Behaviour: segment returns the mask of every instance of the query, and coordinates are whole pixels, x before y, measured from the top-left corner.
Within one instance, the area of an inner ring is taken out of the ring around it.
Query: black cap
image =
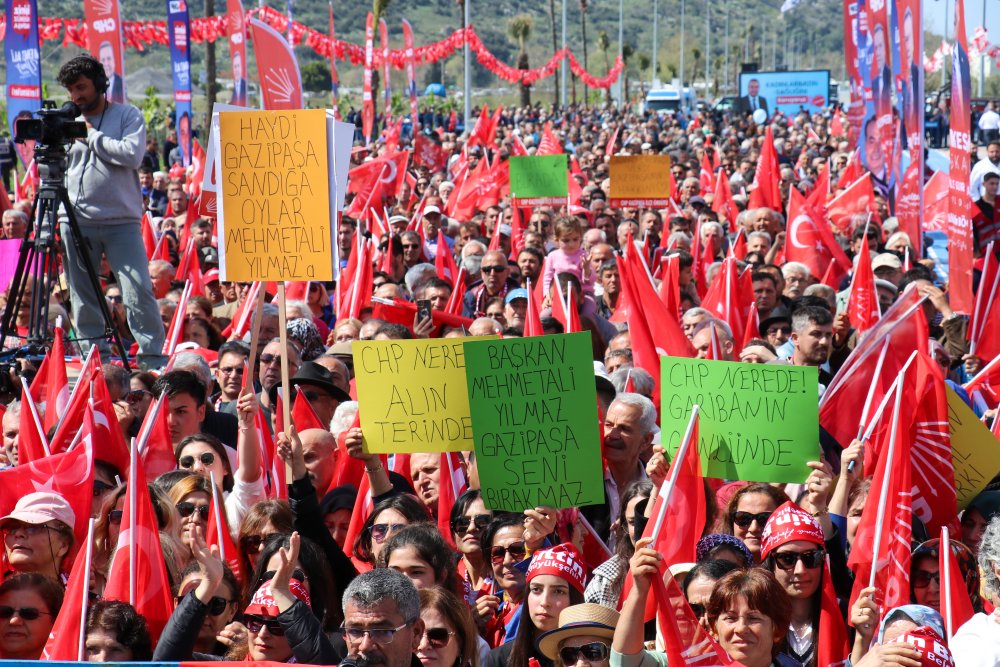
[[[298,372],[290,380],[291,385],[298,388],[302,385],[310,385],[319,387],[326,391],[334,398],[341,402],[352,400],[349,394],[333,383],[332,375],[327,368],[313,361],[302,362]]]

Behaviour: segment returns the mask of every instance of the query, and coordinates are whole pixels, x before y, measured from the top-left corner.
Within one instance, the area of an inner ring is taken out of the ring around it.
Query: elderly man
[[[299,369],[291,379],[290,384],[295,387],[306,399],[324,427],[328,427],[338,404],[351,400],[349,394],[334,383],[332,374],[326,367],[314,361],[307,361],[302,363]]]
[[[282,347],[280,338],[273,338],[264,348],[259,357],[258,377],[262,390],[258,397],[267,422],[270,423],[270,414],[274,407],[269,396],[271,389],[281,382],[281,359],[283,353],[288,355],[288,370],[290,377],[298,372],[301,363],[298,349],[293,345],[289,344],[286,348]]]
[[[605,474],[606,499],[604,504],[585,507],[581,510],[601,537],[607,542],[612,522],[619,516],[622,494],[631,481],[646,479],[644,464],[652,455],[652,442],[656,427],[656,409],[651,400],[638,394],[623,393],[618,395],[607,410],[603,427],[607,470]]]
[[[164,298],[171,289],[176,273],[176,269],[167,261],[159,259],[150,260],[148,269],[153,288],[154,298],[159,299]]]
[[[218,411],[236,415],[236,402],[243,385],[244,373],[244,366],[249,356],[249,351],[242,343],[235,341],[229,341],[219,348],[218,365],[215,372],[215,379],[220,389],[219,393],[211,397],[211,402]]]
[[[3,457],[7,460],[3,467],[10,466],[16,466],[18,462],[18,445],[21,403],[17,399],[9,404],[0,421],[0,428],[2,428]]]
[[[504,316],[509,327],[523,331],[526,323],[526,319],[528,300],[528,291],[522,287],[509,292],[505,300]]]
[[[27,230],[28,220],[28,216],[21,211],[10,209],[3,212],[2,221],[3,239],[24,239]]]
[[[336,439],[330,431],[316,428],[303,430],[299,435],[302,445],[304,462],[307,473],[315,492],[318,502],[333,486],[332,482],[337,469],[338,453]]]
[[[489,251],[483,257],[481,268],[481,280],[472,284],[470,288],[465,294],[463,301],[463,317],[484,317],[487,303],[493,298],[498,297],[505,298],[508,292],[519,287],[517,281],[510,278],[510,272],[505,254],[500,251]]]
[[[693,339],[696,330],[702,322],[713,319],[712,313],[705,308],[697,307],[693,307],[684,312],[681,318],[681,322],[682,328],[685,334],[689,339]]]
[[[812,278],[809,270],[807,266],[799,262],[786,262],[781,269],[785,281],[784,296],[790,299],[796,299],[802,296],[805,290],[810,284]]]
[[[442,216],[441,211],[437,205],[429,205],[424,208],[422,215],[425,242],[424,246],[425,254],[428,258],[433,260],[440,249],[438,247],[438,231],[442,222]],[[448,247],[442,250],[446,252],[451,252],[455,241],[446,235],[445,240]]]
[[[734,361],[735,343],[732,331],[728,324],[720,320],[708,319],[699,323],[695,328],[692,343],[697,353],[697,358],[704,359],[713,359],[729,361]]]
[[[407,576],[390,568],[377,568],[354,578],[345,590],[343,598],[343,634],[350,656],[359,656],[369,665],[384,667],[421,667],[421,662],[414,654],[424,635],[424,624],[420,617],[420,598],[414,585]]]

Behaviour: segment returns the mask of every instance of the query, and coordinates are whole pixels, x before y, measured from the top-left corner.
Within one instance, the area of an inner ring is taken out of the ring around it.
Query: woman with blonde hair
[[[421,611],[420,616],[424,624],[424,631],[415,653],[424,667],[479,667],[480,661],[478,646],[478,635],[467,606],[453,593],[441,587],[437,586],[419,590]]]

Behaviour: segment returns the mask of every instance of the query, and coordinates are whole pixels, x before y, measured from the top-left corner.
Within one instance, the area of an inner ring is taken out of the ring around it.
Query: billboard
[[[740,74],[739,97],[735,106],[737,113],[743,114],[752,113],[757,109],[764,109],[770,118],[777,110],[788,116],[794,116],[804,109],[810,113],[820,112],[828,105],[830,75],[829,70],[810,70],[806,71],[765,72],[744,72]]]

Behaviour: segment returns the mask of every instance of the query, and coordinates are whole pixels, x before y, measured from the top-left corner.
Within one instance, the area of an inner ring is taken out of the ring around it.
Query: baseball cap
[[[892,253],[881,253],[874,258],[872,262],[872,271],[876,270],[880,268],[890,268],[898,270],[902,268],[902,263],[898,256]]]
[[[75,522],[75,515],[67,500],[61,495],[51,492],[36,492],[25,495],[18,500],[13,511],[0,519],[0,527],[10,521],[17,521],[32,525],[41,525],[53,521],[59,521],[72,528]]]
[[[519,288],[509,291],[505,299],[505,304],[510,304],[513,300],[518,299],[528,299],[528,291],[524,288]]]
[[[434,205],[429,205],[424,208],[423,213],[424,216],[435,214],[440,214],[441,212],[438,206]]]

